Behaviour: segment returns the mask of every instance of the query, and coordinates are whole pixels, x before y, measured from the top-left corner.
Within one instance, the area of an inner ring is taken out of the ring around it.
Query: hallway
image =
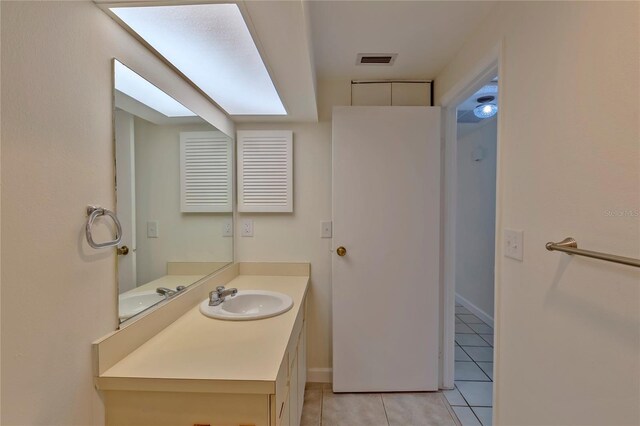
[[[461,305],[456,304],[455,389],[443,392],[463,426],[488,426],[492,425],[493,385],[493,328],[482,321]]]

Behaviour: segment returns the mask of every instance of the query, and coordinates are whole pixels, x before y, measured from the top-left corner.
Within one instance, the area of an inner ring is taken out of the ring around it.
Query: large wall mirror
[[[114,126],[116,161],[116,190],[117,212],[123,227],[123,238],[118,250],[119,319],[123,322],[156,304],[174,296],[189,286],[233,261],[233,193],[232,189],[234,140],[220,131],[120,62],[114,59]]]

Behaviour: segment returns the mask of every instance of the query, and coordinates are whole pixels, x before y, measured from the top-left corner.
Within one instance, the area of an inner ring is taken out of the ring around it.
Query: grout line
[[[454,380],[454,388],[457,389],[460,394],[466,403],[468,407],[481,425],[485,426],[480,419],[472,407],[476,407],[493,408],[493,394],[492,397],[492,402],[490,406],[481,405],[477,405],[471,406],[463,394],[458,388]],[[493,379],[479,366],[478,362],[489,362],[487,361],[477,361],[468,353],[466,351],[463,346],[455,342],[463,351],[470,358],[489,380],[489,382],[483,381],[475,381],[475,382],[486,383],[493,383]],[[494,346],[484,339],[481,334],[476,331],[472,329],[476,335],[486,342],[492,350],[494,350]],[[466,382],[472,382],[474,381],[468,380],[456,380],[459,382],[465,381]],[[491,335],[495,336],[495,332],[492,326],[491,328],[492,332]],[[469,326],[463,319],[459,318],[463,323]],[[486,346],[466,346],[469,347],[488,347]],[[488,325],[478,318],[481,322],[481,324]],[[473,324],[479,324],[478,322]],[[487,332],[483,334],[488,334]],[[454,364],[456,362],[454,359]],[[491,362],[493,365],[493,360]]]
[[[459,389],[458,389],[454,379],[454,387],[460,394],[467,405],[465,406],[470,408],[470,406],[466,398]]]
[[[467,400],[460,390],[458,388],[458,391],[467,404],[467,406],[466,407],[470,409],[470,410],[474,416],[482,426],[484,426],[479,418],[476,414],[471,405],[470,406]],[[457,384],[456,386],[454,381],[454,386],[457,390]],[[459,406],[462,407],[464,406]],[[456,416],[457,418],[457,413]]]
[[[461,426],[462,424],[455,413],[454,409],[453,408],[454,406],[450,404],[445,395],[441,392],[440,391],[441,397],[443,401],[447,410],[452,418],[452,419],[456,425],[457,426]]]
[[[387,422],[387,426],[390,426],[390,421],[389,423],[388,415],[386,410],[386,406],[384,402],[384,399],[382,394],[379,394],[382,402],[384,413],[385,411],[385,417]]]
[[[493,381],[483,369],[478,365],[478,361],[474,360],[472,356],[464,350],[464,347],[461,347],[463,351],[467,354],[472,361],[472,362],[476,364],[476,365],[489,380],[490,382],[494,382]],[[486,362],[484,361],[479,361],[482,362]],[[493,401],[493,396],[492,399]],[[467,360],[466,362],[468,362]]]
[[[325,389],[324,388],[324,384],[322,384],[321,393],[321,398],[320,411],[319,422],[318,426],[322,426],[323,422],[323,418],[324,398],[324,393]]]

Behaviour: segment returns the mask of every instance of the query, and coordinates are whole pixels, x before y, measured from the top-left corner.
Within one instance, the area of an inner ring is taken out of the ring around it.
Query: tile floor
[[[376,393],[336,394],[332,392],[330,384],[320,384],[308,383],[304,401],[301,426],[449,426],[460,425],[456,418],[452,408],[448,403],[441,392],[407,393]]]
[[[456,304],[455,371],[455,389],[442,392],[446,398],[463,426],[492,426],[492,419],[493,355],[493,329],[461,305]]]
[[[333,394],[330,384],[308,383],[305,392],[301,426],[447,426],[451,425],[474,426],[492,426],[493,329],[482,321],[461,305],[456,304],[455,389],[442,392],[404,393],[381,393]]]

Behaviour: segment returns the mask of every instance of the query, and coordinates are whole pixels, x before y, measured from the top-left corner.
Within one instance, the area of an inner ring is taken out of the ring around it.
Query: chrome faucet
[[[224,302],[226,297],[228,296],[232,297],[236,295],[238,291],[236,288],[225,289],[225,286],[218,286],[216,290],[209,292],[209,306],[217,306]]]
[[[173,290],[168,288],[162,287],[158,287],[155,292],[166,297],[167,298],[168,298],[176,294],[176,290]]]

